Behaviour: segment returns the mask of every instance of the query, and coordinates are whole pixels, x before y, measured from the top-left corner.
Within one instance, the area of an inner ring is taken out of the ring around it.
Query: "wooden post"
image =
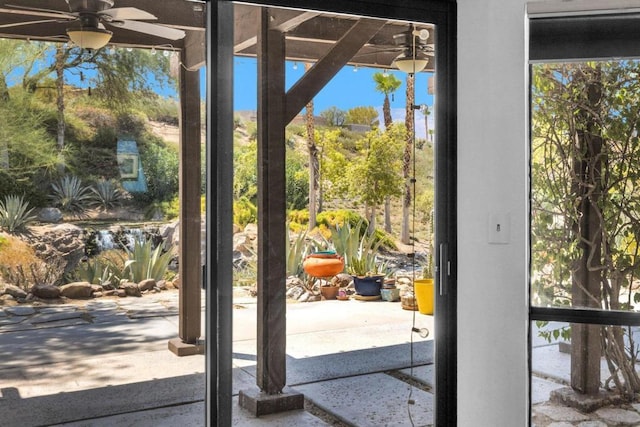
[[[258,312],[257,377],[257,383],[261,390],[269,394],[276,394],[281,392],[286,382],[285,364],[286,348],[286,302],[285,291],[286,269],[285,259],[286,213],[285,164],[285,125],[284,119],[285,103],[285,40],[283,32],[269,28],[269,8],[262,8],[258,38],[258,47],[260,54],[258,62],[258,80],[263,83],[258,95],[258,213]]]
[[[180,202],[179,229],[179,275],[181,283],[179,297],[179,339],[169,340],[169,349],[177,355],[182,356],[203,353],[205,347],[200,343],[201,331],[201,290],[202,286],[201,247],[201,224],[200,201],[201,173],[200,168],[201,160],[200,80],[198,71],[190,71],[180,66],[180,103],[181,107],[180,122],[180,182],[179,186]]]

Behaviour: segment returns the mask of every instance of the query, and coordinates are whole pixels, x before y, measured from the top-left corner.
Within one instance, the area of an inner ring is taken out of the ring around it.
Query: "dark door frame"
[[[435,151],[436,178],[435,257],[437,261],[435,319],[435,346],[436,376],[435,418],[437,426],[456,426],[457,410],[457,224],[456,161],[457,157],[456,80],[456,3],[452,0],[405,0],[400,4],[393,0],[359,0],[347,2],[327,2],[323,0],[256,0],[251,3],[280,7],[291,7],[330,12],[431,23],[436,25],[436,89],[435,126],[438,140]],[[232,415],[232,288],[232,236],[233,121],[233,3],[227,0],[209,2],[208,23],[207,115],[207,266],[206,278],[207,286],[206,342],[206,425],[231,425]]]

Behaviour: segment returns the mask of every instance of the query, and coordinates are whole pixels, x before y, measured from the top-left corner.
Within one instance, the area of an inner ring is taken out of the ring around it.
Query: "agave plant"
[[[106,210],[111,209],[119,205],[124,200],[125,196],[124,192],[121,190],[113,180],[106,180],[102,179],[96,183],[93,187],[90,188],[91,194],[90,204],[94,206],[98,206]]]
[[[90,187],[83,185],[81,179],[76,176],[65,176],[57,183],[52,183],[53,193],[50,197],[53,203],[62,210],[68,212],[80,213],[85,211],[91,201],[92,195]]]
[[[144,241],[135,240],[133,249],[126,249],[128,259],[125,263],[125,275],[128,273],[128,278],[135,283],[151,278],[157,280],[162,279],[168,268],[168,266],[173,256],[173,252],[170,250],[163,253],[163,245],[158,245],[154,250],[152,238]]]
[[[366,233],[367,224],[361,219],[356,225],[352,227],[347,223],[343,226],[336,225],[335,227],[331,228],[332,240],[337,252],[343,254],[347,270],[352,274],[359,276],[363,276],[380,272],[376,263],[377,253],[383,242],[376,239],[375,233],[370,235]]]
[[[307,238],[307,231],[303,232],[297,235],[295,239],[291,239],[289,227],[287,225],[287,247],[286,258],[287,262],[286,267],[287,276],[293,276],[300,277],[304,274],[303,267],[303,262],[306,256],[317,249],[317,245],[311,240],[310,242]]]
[[[32,215],[33,208],[29,208],[29,202],[25,201],[23,196],[10,195],[6,196],[4,201],[0,201],[0,226],[8,231],[12,233],[25,228],[29,222],[34,221],[36,216]]]

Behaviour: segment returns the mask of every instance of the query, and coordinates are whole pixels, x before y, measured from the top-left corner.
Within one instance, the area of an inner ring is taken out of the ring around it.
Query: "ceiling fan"
[[[157,24],[143,21],[150,21],[158,19],[153,14],[134,7],[114,7],[114,0],[65,0],[68,6],[69,11],[36,8],[19,5],[5,5],[5,10],[12,13],[19,13],[23,11],[32,15],[49,18],[45,19],[0,25],[0,30],[4,28],[56,22],[68,22],[72,25],[65,30],[69,39],[80,47],[88,49],[98,49],[106,45],[110,40],[113,33],[106,29],[105,25],[111,27],[120,28],[160,37],[171,40],[178,40],[185,37],[185,31]]]
[[[417,30],[413,24],[407,31],[393,36],[394,41],[397,45],[402,47],[402,52],[394,61],[394,65],[402,71],[409,73],[419,72],[426,68],[430,57],[434,56],[434,46],[426,43],[429,37],[429,31],[425,29]]]
[[[431,57],[435,57],[435,49],[433,44],[429,43],[430,32],[426,29],[418,29],[414,24],[410,24],[407,30],[399,33],[393,34],[392,39],[393,46],[381,48],[362,53],[356,56],[373,55],[388,52],[400,52],[393,61],[392,65],[404,72],[411,73],[419,72],[425,69]]]

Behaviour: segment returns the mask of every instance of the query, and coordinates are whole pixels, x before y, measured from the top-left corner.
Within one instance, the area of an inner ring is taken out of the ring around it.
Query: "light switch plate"
[[[491,244],[508,244],[510,241],[510,231],[511,221],[509,213],[490,213],[488,223],[488,242]]]

